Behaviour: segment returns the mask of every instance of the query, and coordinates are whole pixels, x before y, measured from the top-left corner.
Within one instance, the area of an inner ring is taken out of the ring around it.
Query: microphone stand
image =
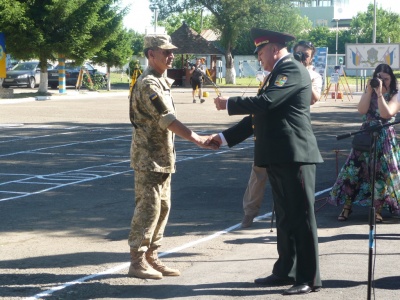
[[[375,230],[376,222],[375,218],[374,195],[375,190],[376,170],[377,146],[377,139],[379,135],[379,132],[382,128],[394,125],[400,123],[400,121],[395,121],[397,122],[382,124],[382,123],[366,128],[366,129],[348,133],[342,135],[336,136],[336,139],[339,140],[358,134],[360,134],[364,132],[368,132],[371,136],[371,140],[372,142],[370,150],[370,161],[372,161],[372,153],[373,155],[372,175],[371,194],[371,206],[369,212],[369,246],[368,269],[368,282],[367,299],[370,300],[371,298],[372,276],[373,255],[375,243]]]

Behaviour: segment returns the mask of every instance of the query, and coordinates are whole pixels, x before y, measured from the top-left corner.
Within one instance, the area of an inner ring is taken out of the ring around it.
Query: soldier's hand
[[[211,136],[199,136],[198,146],[202,148],[216,150],[218,150],[220,146],[222,141],[220,143],[217,139],[213,139],[213,137]]]
[[[213,144],[218,145],[218,149],[222,144],[222,141],[219,135],[220,134],[211,134],[213,135],[208,136],[208,138],[206,142],[206,145],[211,145]]]

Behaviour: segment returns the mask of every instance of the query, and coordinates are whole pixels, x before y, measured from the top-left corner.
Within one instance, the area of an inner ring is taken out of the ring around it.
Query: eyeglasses
[[[162,50],[163,55],[166,56],[166,57],[171,55],[172,54],[174,53],[170,50]]]
[[[313,44],[309,41],[300,41],[299,40],[298,45],[305,46],[309,48],[315,48]]]
[[[165,50],[158,48],[149,48],[154,51],[160,50],[160,51],[163,55],[167,57],[171,55],[172,53],[173,55],[173,51],[171,50]]]

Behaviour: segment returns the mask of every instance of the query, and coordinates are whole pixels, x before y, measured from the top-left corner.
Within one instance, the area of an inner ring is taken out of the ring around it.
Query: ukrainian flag
[[[360,61],[361,57],[360,52],[356,49],[357,52],[355,52],[352,50],[351,49],[352,53],[352,61],[353,65],[358,66],[360,65]]]
[[[386,63],[386,64],[391,65],[392,65],[392,64],[394,60],[394,51],[393,49],[390,53],[388,48],[384,55],[384,59]]]
[[[6,55],[5,40],[5,34],[0,32],[0,78],[5,78],[6,76]]]

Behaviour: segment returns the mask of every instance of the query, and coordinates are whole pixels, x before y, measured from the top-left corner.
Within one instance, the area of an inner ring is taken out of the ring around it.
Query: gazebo
[[[188,26],[184,21],[182,26],[170,35],[172,40],[172,43],[178,47],[178,49],[174,50],[174,54],[182,54],[182,66],[186,66],[184,69],[168,69],[168,77],[175,79],[175,85],[190,86],[190,75],[188,67],[187,69],[187,60],[190,55],[195,55],[199,57],[210,56],[210,60],[206,66],[214,83],[216,80],[216,64],[217,58],[223,55],[223,52],[214,45],[215,35],[209,33],[211,31],[204,31],[205,35],[199,34]]]

